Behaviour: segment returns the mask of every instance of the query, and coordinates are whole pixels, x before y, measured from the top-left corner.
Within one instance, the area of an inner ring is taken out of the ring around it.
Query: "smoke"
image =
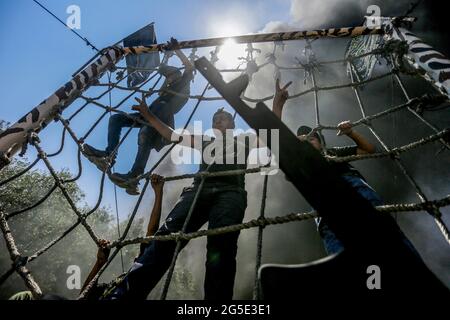
[[[362,8],[362,3],[360,2],[349,0],[335,0],[315,1],[293,0],[291,4],[290,12],[293,22],[299,27],[308,29],[321,27],[324,24],[331,24],[339,17],[339,21],[345,21],[354,20],[360,17],[360,13]]]

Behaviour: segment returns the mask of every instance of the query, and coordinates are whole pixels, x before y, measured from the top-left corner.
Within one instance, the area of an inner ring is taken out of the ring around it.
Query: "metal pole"
[[[232,40],[236,43],[247,43],[270,42],[279,41],[300,40],[312,38],[318,38],[329,37],[333,38],[342,37],[351,37],[363,35],[378,34],[384,34],[384,30],[381,28],[376,28],[364,26],[359,26],[357,27],[351,27],[324,29],[308,31],[298,31],[271,33],[258,34],[229,37],[223,37],[193,40],[183,41],[179,42],[180,49],[196,48],[222,45],[227,41]],[[125,47],[124,50],[126,54],[136,54],[167,50],[168,46],[164,43],[147,46]]]
[[[110,47],[99,58],[85,68],[68,82],[24,116],[6,130],[0,134],[0,170],[10,162],[10,158],[27,142],[27,137],[29,132],[38,132],[54,119],[56,115],[67,107],[85,90],[97,79],[101,77],[110,67],[118,62],[124,55],[124,53],[121,47]]]

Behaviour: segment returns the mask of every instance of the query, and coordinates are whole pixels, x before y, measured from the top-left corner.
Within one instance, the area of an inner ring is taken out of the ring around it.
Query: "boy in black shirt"
[[[212,172],[245,169],[247,165],[247,158],[251,149],[257,146],[257,137],[252,134],[237,136],[230,135],[235,127],[234,117],[222,108],[215,113],[212,120],[215,138],[203,135],[177,134],[166,124],[158,119],[148,108],[144,100],[136,99],[140,105],[133,106],[133,110],[139,111],[144,119],[150,123],[165,139],[173,141],[180,141],[181,145],[199,149],[202,153],[202,162],[198,171]],[[245,189],[245,175],[206,177],[185,232],[189,233],[197,230],[207,222],[210,229],[228,226],[242,222],[247,205],[247,193]],[[232,300],[236,268],[237,241],[239,236],[239,232],[231,232],[219,235],[207,236],[207,243],[206,271],[204,285],[204,297],[208,300]],[[153,241],[136,261],[131,268],[120,287],[109,297],[112,299],[145,299],[149,293],[159,281],[170,266],[176,245],[176,241]],[[180,198],[156,234],[163,235],[178,232],[182,229],[202,179],[196,178],[191,186],[184,188]],[[224,159],[231,154],[233,162]],[[183,248],[188,241],[182,241]]]
[[[159,151],[169,143],[152,127],[143,125],[133,120],[133,117],[142,119],[139,113],[132,113],[128,115],[117,113],[110,117],[108,128],[108,145],[105,150],[99,150],[85,143],[83,147],[83,152],[91,162],[92,162],[102,171],[106,170],[108,163],[107,159],[117,147],[119,143],[122,128],[134,126],[140,128],[138,139],[138,151],[133,166],[127,174],[115,173],[109,175],[111,181],[121,188],[125,188],[127,193],[131,195],[135,195],[139,194],[138,182],[135,178],[144,173],[146,164],[152,149]],[[174,38],[170,44],[185,67],[183,74],[176,67],[163,64],[159,67],[158,72],[166,78],[157,97],[148,108],[162,121],[170,127],[174,127],[174,115],[179,112],[188,101],[190,92],[190,83],[194,76],[193,74],[194,68],[190,61],[178,47],[178,44]]]
[[[324,149],[322,144],[320,135],[309,127],[305,126],[301,126],[297,131],[297,135],[299,139],[307,141],[316,149],[331,156],[342,157],[363,154],[370,154],[375,152],[375,147],[361,135],[352,129],[352,124],[348,121],[343,121],[338,126],[338,136],[345,135],[354,141],[355,145],[351,146],[330,148]],[[383,203],[380,197],[367,183],[364,178],[352,165],[347,162],[334,162],[330,161],[330,163],[346,182],[350,184],[358,193],[368,200],[375,206],[383,205]],[[317,218],[318,230],[323,240],[326,251],[330,254],[338,253],[343,250],[343,245],[321,218]],[[276,81],[276,91],[273,103],[273,112],[281,119],[284,105],[288,97],[288,93],[287,89],[290,83],[281,88],[279,84],[279,80]]]
[[[302,140],[307,140],[317,149],[331,156],[342,157],[371,153],[375,153],[375,147],[368,142],[360,135],[351,129],[351,124],[348,120],[337,125],[340,130],[339,135],[345,134],[354,141],[357,145],[351,146],[329,148],[323,150],[320,137],[317,132],[312,132],[312,129],[306,126],[300,127],[297,131],[298,138]],[[378,206],[384,204],[379,196],[365,180],[363,176],[352,165],[347,162],[336,162],[330,161],[331,166],[340,174],[342,178],[358,191],[358,193],[371,202],[373,206]],[[340,252],[343,248],[342,244],[320,217],[316,219],[319,232],[324,242],[325,248],[328,254],[332,254]]]

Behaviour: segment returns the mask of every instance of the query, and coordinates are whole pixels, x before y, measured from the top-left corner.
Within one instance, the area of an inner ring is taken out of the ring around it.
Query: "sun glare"
[[[219,53],[219,63],[223,66],[227,68],[235,68],[239,63],[238,57],[245,56],[245,46],[241,44],[237,44],[233,38],[230,37],[243,35],[245,28],[240,24],[233,21],[227,21],[220,24],[214,24],[213,28],[212,33],[214,37],[229,37],[221,47]]]
[[[238,63],[238,57],[243,55],[243,49],[242,45],[236,43],[235,40],[230,38],[226,40],[224,44],[221,47],[219,53],[219,57],[226,66],[231,68],[232,67],[236,67]]]

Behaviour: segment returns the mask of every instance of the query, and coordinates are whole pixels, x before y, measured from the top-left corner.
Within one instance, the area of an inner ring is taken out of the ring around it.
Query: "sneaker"
[[[89,161],[93,163],[101,172],[105,171],[111,166],[114,164],[114,158],[112,161],[110,165],[109,153],[105,151],[99,150],[87,144],[83,144],[83,153]]]
[[[122,188],[126,189],[126,192],[131,195],[136,195],[140,194],[140,193],[138,185],[140,183],[136,180],[134,180],[135,176],[129,173],[125,174],[118,173],[114,173],[109,175],[111,181],[119,187]]]

